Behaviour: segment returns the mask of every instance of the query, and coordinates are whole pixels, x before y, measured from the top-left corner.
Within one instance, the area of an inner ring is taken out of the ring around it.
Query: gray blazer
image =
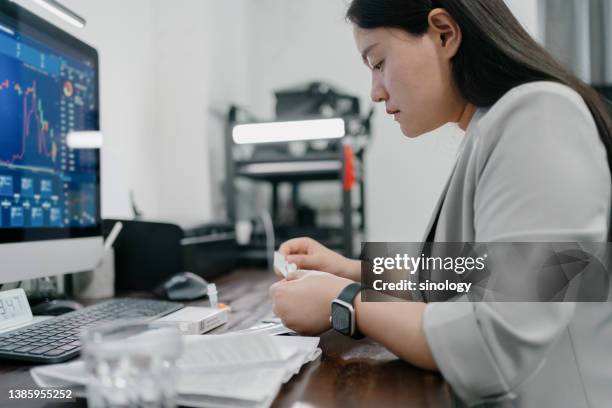
[[[538,82],[516,87],[489,109],[477,111],[462,142],[455,167],[435,210],[428,231],[440,209],[435,232],[435,242],[491,242],[500,241],[601,242],[607,240],[611,198],[611,179],[605,149],[599,137],[593,118],[581,97],[568,87],[549,82]],[[423,325],[432,352],[442,374],[452,387],[458,405],[481,405],[531,407],[597,407],[612,406],[612,303],[431,303],[426,306]]]

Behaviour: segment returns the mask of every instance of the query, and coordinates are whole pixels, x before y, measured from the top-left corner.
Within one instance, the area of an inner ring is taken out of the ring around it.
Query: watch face
[[[351,316],[350,311],[344,306],[340,305],[336,303],[332,303],[331,307],[332,327],[343,334],[350,335]]]

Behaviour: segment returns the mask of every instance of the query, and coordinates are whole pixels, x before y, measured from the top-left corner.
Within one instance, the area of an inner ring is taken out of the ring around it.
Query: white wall
[[[505,0],[506,3],[516,17],[523,26],[531,35],[533,37],[541,43],[543,38],[543,33],[540,29],[540,23],[538,9],[538,0]]]
[[[157,142],[154,162],[157,168],[159,213],[161,217],[190,222],[208,220],[213,217],[213,206],[220,206],[223,146],[223,119],[216,114],[225,114],[230,103],[245,103],[246,62],[244,57],[245,35],[244,0],[181,0],[177,1],[155,0],[156,10],[154,22],[155,61],[153,66],[156,104],[155,118]]]

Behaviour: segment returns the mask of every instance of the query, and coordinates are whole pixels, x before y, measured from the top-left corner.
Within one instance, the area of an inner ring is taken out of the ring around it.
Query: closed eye
[[[372,66],[372,70],[376,70],[381,71],[383,67],[384,60]]]

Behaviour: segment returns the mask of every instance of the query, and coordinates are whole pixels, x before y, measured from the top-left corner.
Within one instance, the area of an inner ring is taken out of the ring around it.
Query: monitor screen
[[[0,11],[0,243],[97,236],[101,234],[100,205],[100,168],[99,151],[94,149],[72,150],[67,143],[67,135],[72,131],[84,131],[99,130],[98,57],[94,49],[30,13],[2,0]]]

